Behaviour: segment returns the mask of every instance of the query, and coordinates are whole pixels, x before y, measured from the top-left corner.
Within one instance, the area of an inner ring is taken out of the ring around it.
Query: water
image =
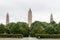
[[[60,40],[60,39],[40,39],[29,37],[25,38],[0,38],[0,40]]]
[[[29,37],[27,38],[23,38],[20,40],[39,40],[36,38]]]
[[[40,39],[29,37],[27,38],[23,38],[20,40],[60,40],[60,39],[55,39],[51,38],[49,39],[43,38],[45,39]]]
[[[21,38],[0,38],[0,40],[21,40]]]

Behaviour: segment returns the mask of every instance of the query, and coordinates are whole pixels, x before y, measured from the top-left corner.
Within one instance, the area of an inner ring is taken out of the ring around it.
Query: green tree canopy
[[[4,34],[5,30],[5,25],[1,24],[0,25],[0,34]]]

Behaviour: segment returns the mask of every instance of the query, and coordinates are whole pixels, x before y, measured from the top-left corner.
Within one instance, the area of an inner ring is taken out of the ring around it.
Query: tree
[[[17,22],[18,25],[19,23],[20,29],[20,33],[24,35],[22,36],[29,36],[29,28],[27,23],[23,22]]]
[[[4,34],[5,30],[5,25],[1,24],[0,25],[0,34]]]
[[[41,22],[41,24],[45,29],[48,25],[49,27],[49,23],[45,22]]]
[[[11,31],[13,30],[11,30],[13,26],[14,28],[16,23],[12,23],[14,22],[7,24],[6,27],[6,32],[7,34],[11,34],[12,32]]]
[[[49,25],[49,26],[45,28],[45,33],[48,34],[55,34],[55,30],[53,26],[51,25]]]
[[[60,23],[59,22],[55,28],[56,30],[57,35],[58,34],[60,34]]]
[[[42,22],[36,21],[33,23],[32,24],[32,25],[30,29],[30,34],[31,36],[35,36],[35,34],[40,34],[44,33],[44,28],[41,23]]]
[[[22,34],[24,36],[29,36],[29,28],[27,23],[23,22],[19,22],[15,23],[11,23],[7,24],[6,28],[8,29],[6,30],[8,34]]]

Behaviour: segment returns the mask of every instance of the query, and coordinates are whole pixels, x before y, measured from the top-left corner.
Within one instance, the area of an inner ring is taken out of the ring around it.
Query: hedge
[[[32,37],[36,37],[39,38],[37,37],[44,38],[60,38],[60,34],[36,34],[34,35],[29,35]]]
[[[43,38],[60,38],[60,34],[35,34],[34,37],[40,38],[38,37]],[[20,38],[24,36],[21,34],[0,34],[0,38]],[[32,36],[31,35],[31,37],[32,37]]]
[[[21,34],[0,34],[0,38],[20,38],[24,36]]]
[[[35,34],[35,37],[39,38],[37,37],[44,38],[60,38],[60,34]]]

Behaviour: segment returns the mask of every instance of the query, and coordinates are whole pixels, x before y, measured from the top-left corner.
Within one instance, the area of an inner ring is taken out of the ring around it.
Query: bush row
[[[60,34],[35,34],[34,36],[30,36],[32,37],[43,38],[60,38]]]
[[[0,34],[0,38],[20,38],[24,36],[21,34]]]

